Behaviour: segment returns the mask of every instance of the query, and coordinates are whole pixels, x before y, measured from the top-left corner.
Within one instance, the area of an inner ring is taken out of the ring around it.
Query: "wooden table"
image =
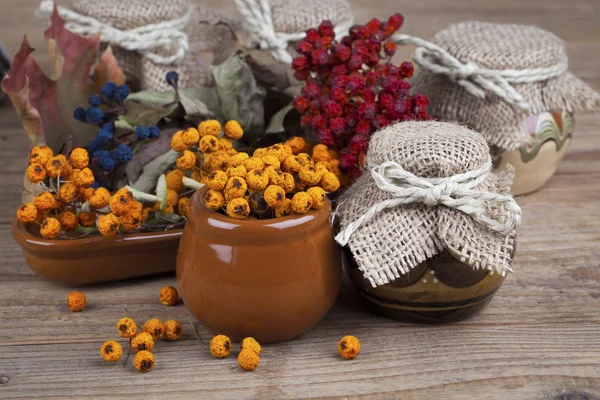
[[[600,399],[600,115],[577,117],[576,133],[570,149],[556,175],[542,191],[518,199],[526,218],[519,232],[519,248],[512,273],[489,306],[480,315],[461,323],[439,326],[424,326],[401,323],[368,312],[346,279],[336,305],[315,330],[294,341],[268,346],[259,369],[252,373],[234,371],[235,359],[215,360],[196,339],[189,324],[190,315],[182,304],[168,309],[157,302],[157,293],[162,286],[176,283],[173,275],[83,288],[90,304],[83,313],[70,313],[65,305],[69,289],[39,278],[30,271],[8,229],[19,202],[28,141],[9,102],[0,106],[0,399],[85,398],[207,399],[333,397],[424,399]],[[353,0],[353,7],[360,23],[374,13],[383,18],[398,8],[407,18],[404,32],[425,37],[455,21],[474,19],[535,24],[552,31],[566,40],[573,72],[600,90],[600,3],[596,0],[476,0],[391,2],[386,0]],[[115,322],[124,315],[121,306],[141,321],[152,317],[181,320],[185,331],[181,341],[158,344],[156,369],[147,375],[136,372],[132,366],[109,365],[100,360],[99,347],[106,340],[116,338]],[[22,33],[27,33],[33,46],[43,50],[42,25],[33,15],[37,0],[3,0],[0,16],[0,39],[12,53],[18,48]],[[363,342],[360,356],[354,361],[342,361],[336,351],[336,340],[347,334],[354,334]],[[212,334],[198,325],[203,340],[208,341]],[[38,58],[47,65],[47,53],[39,50]],[[222,7],[233,9],[232,1],[228,0]]]

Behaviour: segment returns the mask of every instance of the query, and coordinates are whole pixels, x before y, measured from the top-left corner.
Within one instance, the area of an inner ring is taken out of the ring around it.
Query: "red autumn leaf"
[[[116,59],[110,46],[109,45],[102,54],[94,72],[94,92],[99,92],[105,82],[111,81],[119,85],[125,84],[126,78]]]
[[[7,93],[22,121],[25,130],[34,145],[48,145],[56,152],[60,151],[69,140],[74,145],[84,146],[94,139],[97,128],[74,120],[73,111],[79,106],[86,106],[88,98],[94,87],[94,82],[90,77],[90,71],[96,60],[100,44],[98,35],[87,38],[81,37],[68,31],[63,20],[59,15],[55,5],[51,19],[51,25],[44,33],[50,55],[52,66],[52,79],[46,76],[31,55],[34,50],[30,46],[25,36],[20,49],[13,59],[13,62],[1,85],[2,90]],[[108,79],[119,76],[122,72],[109,53],[102,57],[96,68],[103,72],[97,78],[96,84],[101,86]]]

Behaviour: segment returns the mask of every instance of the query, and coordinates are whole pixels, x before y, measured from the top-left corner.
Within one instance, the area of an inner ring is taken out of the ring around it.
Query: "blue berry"
[[[107,122],[102,125],[102,129],[111,133],[114,133],[114,124],[111,122]]]
[[[147,139],[150,135],[149,129],[147,127],[143,126],[137,126],[135,129],[135,133],[138,140],[143,140]]]
[[[103,145],[101,142],[96,139],[93,139],[88,145],[88,152],[89,154],[93,154],[96,151],[102,149]]]
[[[116,165],[116,164],[115,160],[111,157],[109,152],[109,156],[105,156],[99,157],[99,164],[100,168],[106,171],[112,171]]]
[[[85,122],[86,118],[86,110],[82,107],[77,107],[74,112],[73,115],[74,118],[79,121],[84,122]]]
[[[100,108],[96,107],[89,107],[86,113],[86,117],[89,122],[93,124],[98,124],[103,121],[102,120],[104,117],[104,113]]]
[[[121,102],[125,100],[129,94],[130,94],[129,89],[126,85],[121,85],[116,88],[114,95],[116,99],[116,100]]]
[[[88,99],[88,103],[92,106],[100,106],[102,103],[102,98],[97,94],[91,94]]]
[[[148,127],[149,131],[149,137],[151,138],[155,138],[159,137],[160,133],[160,129],[155,125]]]
[[[103,158],[108,157],[112,158],[110,151],[102,149],[101,149],[93,152],[93,158]]]
[[[100,129],[97,134],[95,139],[98,143],[99,145],[103,146],[105,145],[113,139],[113,134],[103,129]]]
[[[110,100],[112,99],[118,86],[116,83],[112,82],[109,82],[105,83],[101,90],[101,94],[105,99]]]
[[[132,156],[132,152],[131,148],[126,145],[122,144],[118,145],[113,151],[113,157],[117,162],[122,163],[126,163],[131,160]]]
[[[178,73],[175,71],[171,71],[166,74],[166,82],[170,85],[174,87],[178,84]]]

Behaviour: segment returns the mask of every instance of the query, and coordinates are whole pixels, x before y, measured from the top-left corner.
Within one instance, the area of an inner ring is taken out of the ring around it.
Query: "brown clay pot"
[[[182,229],[158,232],[126,234],[111,236],[93,236],[71,240],[45,239],[33,230],[14,220],[11,225],[12,236],[22,248],[24,257],[27,263],[34,272],[43,277],[67,285],[83,285],[122,280],[174,271],[176,256]]]
[[[411,270],[404,279],[397,279],[393,282],[374,288],[364,279],[354,260],[347,246],[344,250],[346,267],[351,280],[357,288],[361,296],[377,309],[387,315],[404,321],[427,323],[440,323],[457,321],[473,315],[480,311],[492,298],[504,281],[505,277],[496,273],[485,270],[475,270],[470,266],[462,263],[452,256],[448,251],[444,251],[438,255],[420,264]]]
[[[236,220],[208,209],[202,200],[208,188],[203,188],[192,197],[177,260],[177,275],[179,290],[186,306],[196,318],[216,334],[225,334],[235,341],[239,341],[245,337],[253,337],[262,343],[278,342],[294,338],[311,329],[322,319],[332,306],[338,294],[341,281],[341,259],[338,246],[334,243],[333,232],[329,222],[330,205],[303,215],[292,215],[282,218],[262,220]]]

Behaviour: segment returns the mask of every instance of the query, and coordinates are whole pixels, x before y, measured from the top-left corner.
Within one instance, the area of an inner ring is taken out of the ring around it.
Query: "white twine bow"
[[[292,55],[287,51],[289,44],[305,38],[305,32],[293,33],[288,33],[276,32],[272,20],[270,4],[269,0],[235,0],[235,4],[245,20],[246,24],[250,31],[257,39],[261,49],[267,50],[279,61],[290,64],[293,59]],[[334,31],[338,39],[347,34],[349,29],[354,23],[352,18],[334,27]]]
[[[100,32],[100,40],[131,51],[136,51],[156,64],[167,65],[179,62],[183,60],[189,48],[188,37],[182,30],[189,23],[192,12],[191,6],[184,16],[178,19],[143,26],[129,30],[120,30],[91,17],[82,15],[72,10],[57,5],[58,14],[66,21],[65,27],[70,31],[81,36],[89,36]],[[42,14],[49,15],[53,12],[54,0],[42,0],[39,9]],[[173,48],[176,54],[166,56],[160,55],[151,50],[162,47]]]
[[[398,163],[391,161],[385,162],[380,165],[370,166],[370,173],[375,183],[379,189],[391,194],[392,198],[375,204],[361,216],[351,223],[334,238],[342,246],[346,245],[354,232],[384,210],[411,203],[420,202],[428,206],[442,205],[456,209],[470,216],[478,223],[496,232],[508,233],[515,229],[521,222],[521,209],[511,196],[495,193],[485,192],[473,189],[484,181],[490,173],[493,164],[489,156],[483,166],[475,170],[445,178],[427,178],[419,177],[407,171]],[[506,205],[510,214],[506,221],[497,221],[486,214],[485,202],[492,202]]]
[[[561,75],[568,70],[568,63],[566,59],[550,67],[515,70],[514,69],[496,70],[482,68],[472,62],[463,63],[442,48],[428,41],[408,35],[396,33],[391,38],[399,44],[410,44],[417,47],[412,57],[419,66],[436,74],[441,74],[447,76],[475,96],[483,99],[486,95],[486,91],[495,94],[510,104],[514,105],[525,111],[530,111],[530,106],[514,88],[511,84],[520,83],[529,83],[547,80]]]

